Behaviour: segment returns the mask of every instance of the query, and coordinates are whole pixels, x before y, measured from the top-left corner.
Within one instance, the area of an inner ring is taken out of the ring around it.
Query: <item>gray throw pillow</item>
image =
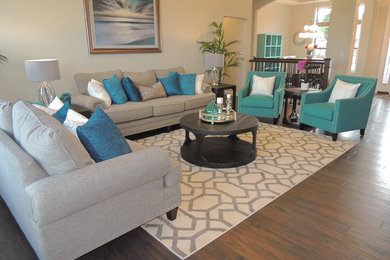
[[[20,101],[14,104],[12,113],[13,117],[13,126],[15,139],[24,150],[39,163],[41,167],[50,175],[60,174],[82,168],[93,163],[93,161],[79,140],[72,134],[60,123],[55,118],[26,102]]]
[[[5,132],[11,136],[13,136],[12,116],[12,104],[11,102],[5,101],[0,99],[0,128],[5,131]]]
[[[154,86],[149,87],[143,86],[137,86],[138,89],[143,102],[144,101],[159,98],[163,97],[167,97],[167,95],[163,86],[161,82],[158,82],[153,85]]]

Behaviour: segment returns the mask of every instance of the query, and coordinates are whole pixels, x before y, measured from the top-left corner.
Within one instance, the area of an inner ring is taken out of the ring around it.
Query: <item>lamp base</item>
[[[38,97],[40,102],[46,105],[48,105],[53,101],[56,96],[56,94],[54,89],[49,82],[45,81],[43,81],[38,91]]]
[[[210,72],[211,86],[216,86],[220,84],[218,84],[219,80],[219,73],[216,67],[213,67],[211,71]]]

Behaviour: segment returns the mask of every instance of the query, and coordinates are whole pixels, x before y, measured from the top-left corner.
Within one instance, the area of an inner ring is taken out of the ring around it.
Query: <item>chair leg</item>
[[[306,124],[300,123],[299,125],[299,129],[302,130],[304,129],[305,125]]]
[[[333,141],[337,141],[338,134],[336,133],[332,133],[332,139]]]
[[[365,129],[360,129],[360,135],[363,136],[364,136],[365,132]]]
[[[168,219],[168,220],[172,221],[176,219],[178,210],[178,207],[175,208],[167,212],[166,215]]]
[[[278,121],[279,117],[275,118],[273,118],[273,124],[276,125]]]

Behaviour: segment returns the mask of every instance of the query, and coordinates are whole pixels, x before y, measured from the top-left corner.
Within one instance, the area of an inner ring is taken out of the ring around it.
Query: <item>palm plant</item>
[[[231,76],[227,72],[228,68],[237,67],[241,66],[241,62],[243,59],[240,53],[236,51],[230,51],[228,50],[230,46],[240,43],[236,40],[227,43],[225,42],[224,33],[222,22],[220,23],[213,22],[209,25],[214,29],[211,33],[215,37],[210,41],[200,41],[197,43],[201,44],[200,49],[201,53],[224,54],[224,67],[219,69],[218,68],[219,79],[218,83],[221,83],[225,76]],[[210,70],[205,72],[210,72]]]
[[[7,57],[3,55],[0,53],[0,64],[2,64],[6,62],[8,62],[8,61]]]

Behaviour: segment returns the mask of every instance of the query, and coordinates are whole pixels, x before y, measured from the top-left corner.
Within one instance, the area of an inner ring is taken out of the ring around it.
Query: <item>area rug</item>
[[[185,131],[181,129],[139,140],[137,142],[147,146],[160,147],[168,152],[171,157],[181,162],[183,174],[182,188],[182,202],[179,208],[177,219],[171,222],[164,216],[157,218],[142,226],[149,233],[179,257],[183,259],[194,253],[232,228],[305,179],[356,145],[354,142],[340,140],[333,142],[330,137],[284,127],[260,123],[257,135],[257,159],[248,165],[235,168],[221,169],[214,169],[195,166],[180,158],[180,148],[184,140]],[[251,133],[239,135],[242,140],[251,141]]]

